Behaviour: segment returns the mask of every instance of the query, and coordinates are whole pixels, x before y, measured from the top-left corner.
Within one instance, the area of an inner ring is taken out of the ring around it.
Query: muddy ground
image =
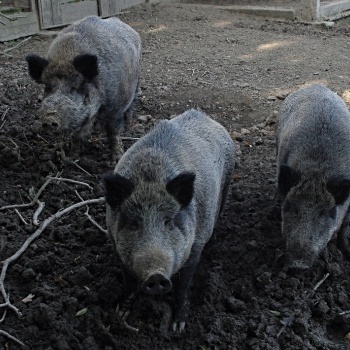
[[[283,270],[284,246],[281,236],[279,207],[274,203],[276,167],[275,160],[274,123],[277,111],[284,97],[297,88],[315,82],[323,82],[350,103],[349,49],[350,19],[343,19],[330,28],[237,15],[217,9],[179,3],[158,4],[137,6],[120,17],[139,32],[143,42],[142,77],[142,95],[138,103],[132,128],[123,135],[125,150],[160,119],[168,118],[191,107],[199,107],[225,126],[229,130],[237,145],[237,167],[228,203],[216,227],[213,238],[206,247],[190,291],[191,311],[184,333],[179,336],[169,331],[170,311],[166,298],[158,300],[141,296],[134,303],[128,324],[140,330],[136,332],[124,327],[115,316],[115,309],[123,293],[123,271],[109,239],[85,215],[86,207],[74,211],[49,225],[40,236],[7,271],[5,285],[12,303],[24,315],[20,318],[9,308],[0,328],[35,350],[185,349],[220,350],[226,349],[253,350],[267,349],[310,350],[350,349],[350,343],[345,337],[350,330],[350,285],[348,273],[350,264],[338,248],[336,239],[331,241],[312,269],[302,275],[290,275]],[[31,81],[27,74],[24,57],[27,52],[45,54],[52,37],[35,36],[16,48],[6,51],[21,41],[0,44],[0,87],[0,206],[29,202],[48,177],[57,175],[86,183],[91,187],[62,181],[50,183],[39,198],[46,205],[39,217],[39,224],[58,211],[80,201],[78,194],[85,200],[103,196],[101,177],[110,168],[105,136],[97,128],[80,158],[74,163],[62,160],[58,134],[42,127],[37,112],[42,96],[42,88]],[[2,261],[16,252],[27,238],[37,230],[32,221],[36,206],[19,210],[26,223],[12,209],[0,212],[0,256]],[[104,204],[90,205],[89,214],[105,228]],[[15,341],[0,335],[0,348],[9,350],[22,349]],[[30,294],[35,296],[28,302],[21,301]],[[328,277],[317,287],[328,272]]]

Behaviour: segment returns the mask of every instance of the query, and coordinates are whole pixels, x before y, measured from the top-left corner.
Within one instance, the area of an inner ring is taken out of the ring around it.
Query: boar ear
[[[88,81],[92,81],[94,77],[98,75],[98,60],[96,55],[86,54],[83,54],[76,56],[73,61],[73,64],[76,70],[84,76]]]
[[[344,203],[344,201],[348,198],[350,190],[350,179],[330,179],[327,183],[327,190],[331,193],[335,200],[336,205],[340,205]]]
[[[121,205],[125,199],[129,197],[134,189],[134,184],[129,180],[122,176],[118,174],[113,174],[113,172],[108,172],[104,177],[105,193],[106,201],[113,209]]]
[[[279,169],[278,186],[279,192],[284,196],[286,196],[290,189],[298,184],[300,180],[301,176],[299,172],[287,165],[283,164],[281,164]]]
[[[25,58],[28,64],[28,68],[29,74],[36,82],[41,83],[41,77],[44,70],[47,66],[48,65],[48,61],[46,59],[34,54],[30,54],[25,57]]]
[[[186,207],[191,201],[193,196],[194,190],[194,186],[195,174],[193,173],[184,172],[168,182],[166,186],[167,191],[180,203],[182,207]]]

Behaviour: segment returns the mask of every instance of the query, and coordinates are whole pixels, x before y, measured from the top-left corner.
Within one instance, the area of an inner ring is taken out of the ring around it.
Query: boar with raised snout
[[[112,158],[117,151],[117,134],[132,115],[133,105],[139,86],[141,43],[139,35],[129,26],[116,18],[101,19],[95,16],[90,16],[76,22],[61,31],[51,44],[46,58],[33,54],[26,55],[26,60],[28,64],[29,75],[37,82],[45,86],[44,97],[40,111],[44,123],[58,127],[73,134],[74,143],[78,143],[90,133],[96,118],[106,131]]]
[[[278,192],[281,198],[282,212],[282,232],[286,242],[286,250],[289,268],[304,269],[309,268],[334,235],[341,227],[345,228],[348,223],[348,212],[350,201],[350,114],[344,102],[338,95],[322,85],[316,84],[297,91],[289,95],[283,103],[276,129],[277,149]]]
[[[117,252],[126,268],[136,276],[141,290],[148,295],[161,295],[170,291],[173,285],[175,302],[173,309],[173,330],[181,332],[185,327],[187,291],[200,258],[203,248],[213,233],[214,226],[226,199],[233,173],[235,161],[235,151],[233,141],[225,128],[200,111],[190,110],[169,121],[162,121],[151,131],[138,141],[122,156],[113,173],[104,176],[107,207],[107,228],[115,244]]]

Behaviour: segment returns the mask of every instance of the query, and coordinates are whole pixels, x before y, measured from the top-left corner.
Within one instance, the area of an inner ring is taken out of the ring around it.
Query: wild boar
[[[116,151],[117,142],[116,137],[118,133],[132,116],[133,106],[139,87],[141,44],[140,38],[137,32],[129,26],[116,18],[101,19],[95,16],[90,16],[76,22],[62,30],[50,45],[46,59],[34,54],[29,54],[25,57],[28,64],[29,75],[37,82],[45,86],[44,98],[40,112],[46,124],[51,124],[72,133],[75,138],[74,142],[78,142],[90,134],[94,121],[98,120],[106,131],[110,149],[113,156]]]
[[[169,121],[162,121],[152,130],[137,142],[122,156],[113,173],[106,174],[104,178],[107,207],[106,217],[108,231],[115,243],[117,252],[126,268],[136,276],[142,291],[150,295],[161,295],[169,292],[174,283],[173,330],[181,332],[185,328],[187,292],[204,246],[212,235],[215,223],[224,204],[229,188],[235,164],[235,151],[233,141],[225,128],[200,111],[190,110]],[[171,278],[181,270],[175,279]]]
[[[297,91],[289,95],[283,103],[276,129],[277,147],[277,166],[278,192],[281,198],[282,210],[282,232],[286,242],[286,249],[289,266],[298,269],[308,269],[342,225],[347,225],[348,221],[347,215],[350,201],[349,193],[350,187],[350,114],[344,102],[338,95],[322,85],[316,84]]]

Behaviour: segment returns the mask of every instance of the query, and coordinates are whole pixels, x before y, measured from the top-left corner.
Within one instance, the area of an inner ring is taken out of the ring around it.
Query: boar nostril
[[[171,281],[165,276],[163,274],[157,273],[153,275],[152,275],[144,282],[142,286],[142,290],[147,294],[152,295],[159,295],[167,293],[171,289],[172,285]]]
[[[58,122],[54,121],[50,124],[54,127],[58,127],[59,126]]]

